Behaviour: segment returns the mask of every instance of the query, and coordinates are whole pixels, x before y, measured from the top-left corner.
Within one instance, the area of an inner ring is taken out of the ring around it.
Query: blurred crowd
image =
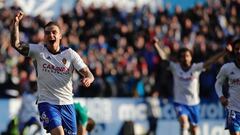
[[[240,0],[213,0],[203,4],[197,4],[192,8],[182,12],[181,6],[175,6],[175,13],[170,13],[167,7],[163,9],[160,6],[156,12],[152,12],[148,6],[144,6],[140,8],[135,7],[132,13],[127,12],[123,9],[118,9],[115,5],[111,8],[107,8],[103,6],[99,8],[90,7],[84,8],[79,0],[71,12],[62,14],[55,20],[59,25],[63,33],[62,45],[76,50],[89,67],[94,74],[95,78],[94,84],[89,88],[82,87],[80,81],[81,77],[76,72],[73,77],[74,83],[74,96],[79,97],[145,97],[150,95],[155,92],[159,93],[160,97],[167,98],[171,98],[173,95],[172,89],[173,85],[171,73],[166,68],[166,63],[160,59],[152,43],[153,37],[158,37],[163,45],[171,50],[170,59],[176,61],[176,54],[180,47],[188,47],[194,51],[193,62],[200,62],[205,60],[216,53],[222,50],[229,40],[229,38],[240,34]],[[29,82],[36,79],[36,74],[31,59],[23,57],[12,48],[10,44],[10,27],[15,10],[21,9],[16,5],[9,8],[4,7],[0,9],[0,95],[1,98],[17,97],[21,96],[24,91],[29,89]],[[44,35],[43,27],[49,20],[39,16],[33,17],[29,16],[25,16],[20,25],[21,37],[21,41],[32,43],[43,43]],[[201,75],[200,82],[201,86],[200,91],[200,96],[204,98],[215,98],[214,84],[217,72],[226,59],[222,59],[217,63]]]

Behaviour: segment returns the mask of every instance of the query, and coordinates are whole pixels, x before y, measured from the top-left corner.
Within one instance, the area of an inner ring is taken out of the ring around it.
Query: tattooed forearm
[[[23,14],[24,13],[21,12],[17,13],[14,20],[13,21],[11,32],[11,46],[15,48],[18,52],[25,56],[29,55],[28,54],[29,48],[28,44],[21,42],[20,43],[19,27],[19,23],[23,16]]]
[[[89,69],[90,68],[85,67],[87,68],[84,68],[80,70],[79,71],[80,74],[85,78],[89,78],[93,81],[94,80],[94,76],[93,75]]]

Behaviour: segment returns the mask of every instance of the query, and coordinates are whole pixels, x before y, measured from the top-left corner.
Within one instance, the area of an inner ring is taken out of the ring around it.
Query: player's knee
[[[191,129],[192,131],[196,131],[200,128],[196,125],[191,125]]]
[[[182,122],[181,124],[180,122],[181,129],[189,129],[190,127],[189,123],[187,122]]]
[[[190,123],[189,125],[188,118],[184,116],[179,118],[180,125],[182,129],[189,129],[190,127]]]
[[[230,132],[230,135],[240,135],[240,132]]]
[[[50,131],[51,135],[64,135],[64,131],[62,126],[57,126],[59,127],[54,128]]]

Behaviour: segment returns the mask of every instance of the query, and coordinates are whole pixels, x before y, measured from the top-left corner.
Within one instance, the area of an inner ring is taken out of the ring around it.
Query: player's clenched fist
[[[154,46],[158,46],[159,44],[159,39],[155,37],[152,41],[154,45]]]
[[[83,86],[85,87],[89,87],[93,81],[89,78],[83,78],[81,81]]]
[[[18,24],[22,18],[23,18],[24,14],[22,11],[18,11],[15,16],[14,21],[15,24]]]
[[[221,104],[225,107],[229,104],[229,102],[227,98],[223,96],[221,96],[220,99]]]

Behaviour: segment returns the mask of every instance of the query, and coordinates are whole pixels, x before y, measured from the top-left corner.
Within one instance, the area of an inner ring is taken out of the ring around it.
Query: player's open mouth
[[[48,43],[53,43],[57,40],[53,39],[48,41],[50,42]]]

